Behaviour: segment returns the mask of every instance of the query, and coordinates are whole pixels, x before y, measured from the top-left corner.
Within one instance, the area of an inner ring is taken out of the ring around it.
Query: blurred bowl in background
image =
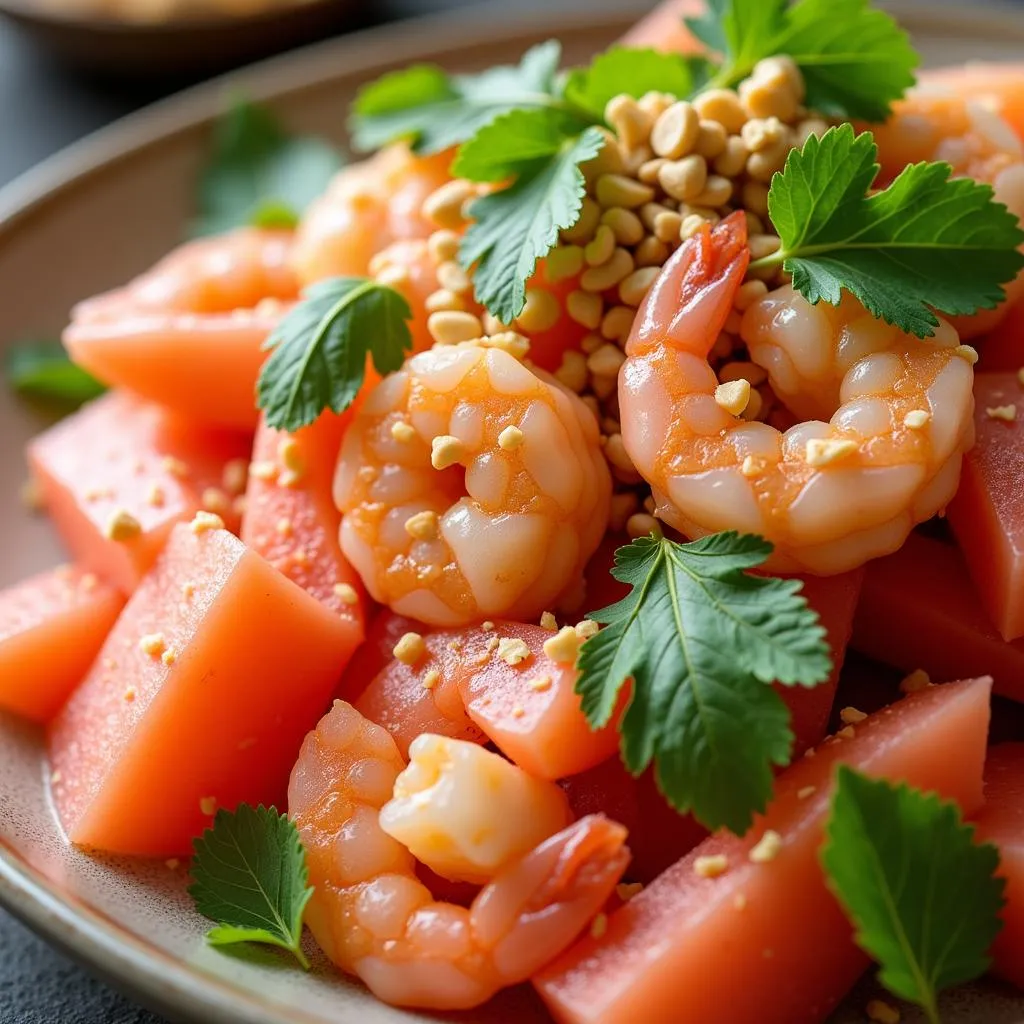
[[[154,78],[211,74],[330,34],[346,25],[354,9],[360,6],[357,0],[0,0],[0,13],[16,22],[62,59],[82,69],[111,78]]]

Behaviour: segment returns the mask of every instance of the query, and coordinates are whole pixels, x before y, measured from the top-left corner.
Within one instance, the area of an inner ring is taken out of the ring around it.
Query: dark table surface
[[[5,21],[0,21],[0,185],[4,184],[68,143],[143,105],[176,90],[189,82],[131,83],[100,82],[75,73],[53,60],[36,42]],[[58,953],[0,909],[0,1024],[161,1024],[162,1020],[113,990]],[[380,0],[356,5],[360,10],[353,28],[439,10],[473,5],[474,0]],[[532,4],[550,8],[560,0]],[[515,0],[516,7],[527,6],[526,0]]]

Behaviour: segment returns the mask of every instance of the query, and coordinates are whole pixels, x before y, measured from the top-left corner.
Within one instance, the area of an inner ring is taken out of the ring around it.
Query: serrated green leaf
[[[772,766],[788,763],[792,741],[787,708],[768,683],[813,686],[829,677],[831,662],[823,628],[799,592],[801,582],[752,575],[747,571],[763,564],[773,548],[762,538],[728,532],[683,545],[663,538],[643,538],[617,550],[612,576],[632,586],[630,596],[591,615],[607,626],[580,647],[577,688],[590,726],[598,728],[608,723],[626,680],[633,679],[632,698],[621,725],[623,758],[630,771],[639,775],[654,759],[659,788],[680,812],[691,811],[710,830],[725,826],[741,835],[751,824],[753,814],[763,810],[772,792]]]
[[[565,97],[574,106],[589,113],[599,124],[603,119],[606,105],[611,98],[622,93],[638,98],[650,91],[666,92],[681,97],[689,96],[707,77],[706,60],[648,49],[613,47],[595,57],[589,67],[570,70],[565,83]]]
[[[234,812],[218,810],[213,826],[193,842],[194,856],[191,867],[193,883],[188,890],[199,912],[219,924],[207,936],[213,944],[222,945],[238,942],[260,942],[273,944],[291,952],[305,968],[309,965],[301,949],[302,917],[313,890],[308,884],[308,871],[298,831],[288,817],[262,805],[257,808],[242,803]]]
[[[269,337],[264,347],[274,350],[262,369],[257,386],[257,406],[265,411],[268,425],[291,432],[313,422],[325,408],[340,413],[351,404],[363,383],[368,354],[381,376],[400,368],[412,341],[407,322],[413,316],[407,302],[398,292],[369,278],[338,277],[326,279],[307,289],[301,301],[289,311]]]
[[[416,152],[427,154],[439,152],[469,139],[500,115],[514,109],[563,106],[556,94],[556,74],[561,52],[559,42],[552,40],[529,49],[517,66],[499,66],[475,75],[448,75],[441,69],[431,65],[419,65],[387,75],[363,88],[353,104],[350,126],[354,148],[370,151],[398,139],[410,139]]]
[[[932,1024],[940,1021],[936,1004],[938,992],[982,975],[989,966],[988,950],[1000,928],[999,912],[1003,902],[1004,880],[995,876],[1000,856],[994,845],[974,843],[974,826],[964,824],[956,804],[905,785],[867,778],[848,767],[840,765],[821,857],[830,887],[855,925],[857,943],[882,966],[878,978],[893,994],[921,1005]]]
[[[842,289],[852,292],[873,315],[922,338],[933,335],[938,323],[933,308],[954,316],[997,306],[1005,294],[999,283],[1010,281],[1024,264],[1019,248],[1024,237],[1016,218],[994,200],[991,187],[966,178],[950,179],[950,166],[937,163],[908,165],[887,188],[869,196],[868,191],[878,171],[877,147],[870,133],[856,135],[849,123],[807,140],[802,149],[789,152],[784,171],[774,176],[769,195],[769,212],[783,247],[760,264],[781,262],[793,276],[793,286],[810,302],[839,303]]]
[[[310,202],[322,193],[341,165],[340,155],[330,144],[319,138],[290,136],[268,109],[240,100],[232,106],[215,125],[212,149],[199,178],[199,215],[191,233],[200,235],[219,233],[248,224],[259,226],[293,226]]]
[[[14,347],[7,357],[7,375],[9,385],[16,393],[57,403],[69,409],[74,409],[104,393],[107,388],[86,371],[72,363],[59,341],[25,343]]]
[[[889,14],[872,7],[870,0],[798,0],[790,5],[784,0],[712,0],[703,15],[685,19],[690,30],[712,50],[724,55],[724,61],[712,79],[714,85],[735,86],[752,72],[759,60],[776,55],[789,55],[802,71],[807,91],[806,106],[828,116],[884,121],[892,102],[912,86],[918,59],[907,35]]]
[[[596,156],[604,142],[601,132],[591,126],[577,138],[565,142],[558,152],[546,159],[536,160],[521,172],[512,186],[475,200],[469,212],[474,221],[464,235],[459,252],[459,264],[467,271],[476,264],[473,281],[477,300],[502,322],[511,324],[523,309],[527,281],[533,273],[538,259],[546,255],[558,240],[559,231],[572,226],[578,218],[586,183],[578,166]]]

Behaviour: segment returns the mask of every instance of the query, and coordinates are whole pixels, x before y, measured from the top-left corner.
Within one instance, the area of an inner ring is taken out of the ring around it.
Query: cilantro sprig
[[[877,147],[870,132],[855,135],[852,125],[844,124],[825,133],[820,139],[811,135],[801,149],[789,152],[784,171],[775,175],[769,194],[769,214],[782,242],[780,250],[754,263],[754,267],[780,264],[793,275],[793,285],[811,304],[823,300],[838,305],[843,288],[852,292],[873,315],[922,338],[933,335],[939,323],[933,310],[959,316],[995,306],[1005,297],[1000,284],[1011,280],[1024,264],[1024,256],[1017,249],[1024,241],[1024,231],[1006,207],[994,201],[992,188],[968,178],[951,179],[947,163],[924,163],[907,166],[886,189],[870,193],[878,172]]]
[[[937,996],[941,990],[983,975],[989,965],[987,951],[999,931],[1005,881],[995,876],[999,858],[995,846],[974,843],[974,827],[963,823],[957,805],[905,785],[870,779],[845,766],[840,765],[821,857],[829,885],[855,925],[857,943],[880,964],[879,980],[895,995],[920,1005],[931,1024],[938,1024]]]
[[[802,72],[807,92],[806,106],[828,116],[878,121],[886,119],[890,105],[913,84],[918,58],[906,34],[889,14],[872,7],[868,0],[758,0],[708,0],[704,14],[684,19],[695,36],[724,59],[712,70],[710,85],[732,87],[748,76],[760,59],[783,54],[790,56]]]
[[[287,313],[263,345],[273,352],[263,367],[257,385],[257,406],[265,411],[268,425],[291,432],[312,423],[325,408],[340,413],[351,404],[363,383],[368,355],[381,376],[400,368],[413,343],[407,322],[413,315],[407,302],[397,291],[369,278],[339,277],[322,280],[306,290],[302,300]]]
[[[199,216],[193,227],[193,235],[214,234],[245,225],[264,227],[294,227],[307,205],[322,192],[342,163],[338,152],[322,138],[290,135],[269,109],[244,100],[237,100],[215,124],[212,146],[206,163],[200,173],[198,192]]]
[[[218,924],[206,936],[212,945],[229,945],[246,942],[270,944],[289,951],[307,970],[310,965],[301,947],[303,914],[314,889],[308,885],[308,871],[304,852],[296,826],[276,809],[242,804],[233,812],[218,810],[212,827],[193,842],[194,851],[191,872],[194,881],[189,890],[198,911]]]
[[[21,343],[12,349],[7,360],[7,379],[12,390],[24,396],[52,402],[70,411],[104,393],[106,387],[86,371],[72,362],[59,341]]]
[[[711,830],[724,826],[741,834],[750,826],[753,814],[764,809],[772,791],[772,766],[788,764],[793,740],[787,708],[770,684],[814,686],[828,678],[832,667],[824,629],[800,593],[801,582],[749,574],[769,557],[773,546],[760,537],[727,532],[682,545],[661,537],[641,538],[617,550],[612,576],[632,586],[631,595],[591,616],[607,626],[580,647],[576,688],[591,727],[598,728],[608,723],[624,686],[632,679],[632,696],[620,727],[623,760],[630,771],[638,775],[654,760],[658,786],[679,812],[691,812]]]

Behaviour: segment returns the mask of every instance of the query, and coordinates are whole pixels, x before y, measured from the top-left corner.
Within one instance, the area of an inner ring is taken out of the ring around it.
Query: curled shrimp
[[[292,232],[243,228],[221,235],[198,239],[180,246],[129,284],[81,302],[74,309],[62,339],[74,361],[110,385],[123,386],[202,422],[218,422],[229,426],[252,427],[258,415],[253,399],[253,388],[265,355],[261,346],[287,306],[298,297],[298,283],[290,267]]]
[[[434,228],[421,214],[422,203],[430,193],[449,180],[450,152],[428,157],[415,157],[404,144],[385,148],[366,160],[346,167],[337,174],[324,194],[309,207],[299,224],[293,258],[294,268],[304,286],[326,277],[366,274],[373,256],[396,240],[426,238]]]
[[[1010,125],[981,97],[963,97],[940,80],[933,80],[894,105],[892,116],[885,124],[872,128],[878,147],[881,166],[880,183],[885,184],[892,179],[908,164],[923,161],[942,161],[951,164],[954,176],[968,177],[992,185],[995,198],[1019,218],[1024,219],[1024,146]],[[1009,307],[1024,295],[1024,276],[1024,271],[1005,287],[1006,300],[994,309],[981,310],[971,315],[950,319],[962,339],[971,339],[989,331],[1003,319]]]
[[[377,997],[392,1004],[437,1009],[463,1009],[481,1004],[503,987],[524,981],[566,947],[603,905],[626,867],[625,829],[598,815],[580,819],[508,864],[477,895],[469,908],[436,901],[415,874],[415,862],[409,850],[383,831],[379,818],[405,765],[390,735],[339,700],[304,742],[291,777],[288,794],[290,814],[300,831],[314,888],[306,920],[322,949],[338,967],[361,978]]]
[[[642,306],[627,345],[627,358],[619,378],[623,439],[630,456],[654,491],[659,517],[692,538],[727,528],[761,534],[774,543],[773,568],[831,576],[898,548],[914,525],[941,510],[956,491],[962,454],[973,441],[972,353],[960,347],[955,330],[943,322],[934,337],[921,341],[871,317],[852,297],[837,307],[810,305],[788,287],[772,292],[746,310],[740,330],[754,360],[765,368],[776,394],[809,419],[785,430],[739,418],[716,401],[717,379],[707,356],[728,314],[749,260],[743,214],[737,213],[688,242],[669,261]]]
[[[587,560],[601,540],[608,520],[611,485],[594,417],[575,395],[486,340],[438,347],[411,357],[401,370],[387,377],[367,398],[344,438],[335,479],[334,498],[343,514],[340,545],[375,599],[397,612],[433,625],[463,625],[492,616],[531,620],[579,583]]]

